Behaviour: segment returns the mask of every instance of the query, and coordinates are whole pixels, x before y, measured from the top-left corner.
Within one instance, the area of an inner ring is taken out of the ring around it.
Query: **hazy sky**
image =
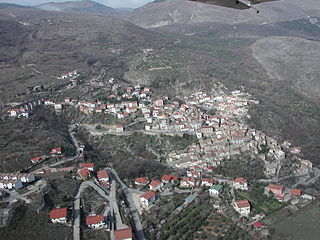
[[[136,8],[146,4],[147,3],[152,1],[154,0],[93,0],[95,1],[111,7],[117,7]],[[23,5],[32,5],[39,4],[47,2],[63,2],[68,0],[0,0],[0,2],[5,2]]]

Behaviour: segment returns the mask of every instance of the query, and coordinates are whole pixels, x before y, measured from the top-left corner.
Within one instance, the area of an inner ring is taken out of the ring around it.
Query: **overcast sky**
[[[95,1],[111,7],[119,7],[132,8],[136,8],[144,5],[149,2],[154,1],[152,0],[93,0]],[[23,5],[34,5],[43,3],[48,2],[63,2],[68,0],[0,0],[0,2],[5,2]]]

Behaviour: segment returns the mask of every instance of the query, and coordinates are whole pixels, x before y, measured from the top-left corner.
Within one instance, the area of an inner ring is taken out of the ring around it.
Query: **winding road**
[[[123,192],[126,198],[130,212],[134,225],[134,229],[133,229],[138,240],[143,240],[145,239],[142,226],[139,215],[133,200],[131,193],[131,189],[126,186],[124,182],[119,178],[115,170],[111,168],[105,168],[116,182],[120,185]]]
[[[81,211],[80,207],[81,193],[84,189],[88,187],[92,187],[95,190],[104,198],[112,204],[110,204],[111,210],[112,212],[113,208],[111,206],[114,205],[110,200],[110,198],[102,188],[98,186],[94,183],[90,181],[85,181],[80,185],[74,200],[73,211],[73,221],[74,219],[73,226],[74,240],[79,240],[81,239],[80,235],[81,217]],[[106,209],[104,212],[104,216],[107,217],[109,211]]]

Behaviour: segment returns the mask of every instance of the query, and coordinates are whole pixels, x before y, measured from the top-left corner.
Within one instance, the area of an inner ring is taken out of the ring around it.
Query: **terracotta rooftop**
[[[128,239],[132,238],[132,233],[131,229],[127,228],[129,229],[122,229],[116,230],[114,234],[115,236],[115,240],[121,240]]]
[[[50,211],[50,219],[64,218],[67,217],[67,207],[63,208],[57,208]]]
[[[236,206],[239,208],[250,207],[250,204],[248,200],[239,200],[235,202]]]

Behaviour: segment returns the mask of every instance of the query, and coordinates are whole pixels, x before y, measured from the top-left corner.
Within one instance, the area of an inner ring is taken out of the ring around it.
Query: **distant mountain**
[[[268,22],[276,22],[293,20],[306,17],[309,15],[316,16],[320,16],[319,0],[306,0],[302,1],[298,0],[286,0],[261,4],[257,5],[257,8],[261,11],[258,15],[254,10],[237,10],[223,7],[192,2],[185,0],[169,0],[167,1],[156,1],[148,4],[131,12],[125,16],[125,19],[139,26],[146,28],[152,28],[166,26],[178,23],[189,24],[209,22],[214,23],[234,24],[243,23],[253,23],[257,24]]]
[[[57,80],[51,76],[58,76],[73,69],[80,69],[84,73],[99,71],[103,66],[113,68],[108,72],[109,76],[120,78],[127,70],[125,57],[141,52],[145,48],[163,48],[167,41],[162,35],[139,27],[128,22],[106,15],[85,14],[48,11],[32,8],[31,9],[13,8],[0,9],[0,62],[2,75],[0,77],[0,102],[6,102],[9,98],[25,92],[27,87],[33,86],[40,81],[45,85],[50,85]],[[27,68],[21,67],[31,64],[39,71],[47,74],[38,74]]]
[[[35,6],[35,7],[43,10],[52,11],[69,12],[82,13],[103,14],[116,14],[119,12],[118,11],[112,8],[96,2],[88,0],[82,0],[78,1],[57,2],[50,2]]]
[[[131,8],[114,8],[115,11],[120,14],[127,14],[135,9]]]
[[[23,8],[25,9],[30,8],[32,7],[18,5],[9,3],[0,3],[0,9],[4,9],[12,7],[15,8]]]

